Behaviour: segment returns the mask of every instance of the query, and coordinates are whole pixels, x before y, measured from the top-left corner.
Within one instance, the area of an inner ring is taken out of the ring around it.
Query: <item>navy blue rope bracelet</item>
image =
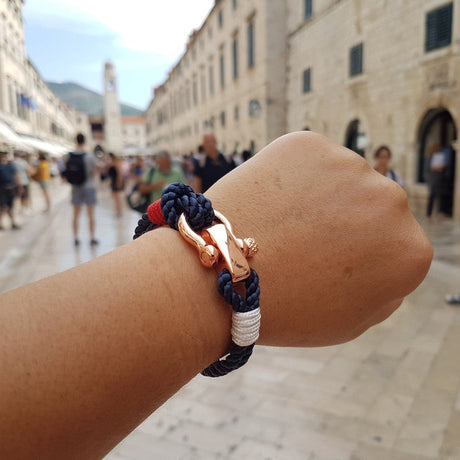
[[[196,245],[200,253],[200,258],[209,262],[208,266],[219,260],[223,266],[222,255],[218,255],[220,249],[226,250],[228,246],[238,246],[244,260],[256,252],[257,248],[251,239],[241,240],[235,238],[232,232],[231,227],[225,217],[213,210],[211,202],[204,195],[195,193],[192,188],[185,184],[175,183],[167,187],[163,192],[160,203],[153,203],[139,221],[133,239],[166,223],[172,228],[180,231],[191,243]],[[259,279],[257,273],[246,264],[247,269],[242,273],[231,272],[228,268],[233,269],[232,264],[227,263],[228,267],[221,270],[218,275],[217,282],[218,291],[233,310],[232,319],[232,343],[229,353],[219,360],[213,363],[200,373],[205,376],[214,377],[223,376],[245,364],[251,356],[258,333],[260,322],[259,295],[260,297]],[[234,282],[239,279],[244,279],[246,291],[245,298],[234,290]],[[219,239],[224,227],[227,239],[224,244],[219,245]],[[215,229],[217,225],[212,226],[217,218],[221,222],[220,229]],[[202,239],[198,232],[206,233],[207,241]],[[210,243],[210,239],[217,243],[213,247]],[[235,251],[232,257],[240,257]],[[238,267],[245,264],[237,263]]]

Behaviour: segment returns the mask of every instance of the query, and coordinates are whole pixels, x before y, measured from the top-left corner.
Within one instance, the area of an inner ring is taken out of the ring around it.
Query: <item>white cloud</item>
[[[73,30],[92,35],[107,34],[108,30],[115,35],[119,45],[130,50],[161,55],[172,61],[177,59],[184,50],[186,41],[192,29],[200,27],[214,3],[214,0],[136,0],[123,1],[103,0],[28,0],[25,5],[26,16],[42,25],[62,29]]]

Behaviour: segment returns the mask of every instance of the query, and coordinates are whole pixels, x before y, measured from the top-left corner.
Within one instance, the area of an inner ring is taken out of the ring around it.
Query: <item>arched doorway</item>
[[[360,120],[356,119],[349,123],[346,131],[345,140],[345,145],[348,149],[352,150],[358,154],[363,157],[365,156],[365,148],[367,145],[367,136],[363,131],[362,126]]]
[[[441,201],[440,211],[446,215],[452,216],[453,206],[453,198],[455,179],[455,169],[456,153],[452,146],[453,141],[457,139],[457,129],[453,117],[447,109],[441,107],[428,110],[419,126],[418,139],[417,181],[417,183],[428,183],[430,170],[430,155],[436,150],[440,150],[444,152],[446,165],[443,174],[443,197]]]

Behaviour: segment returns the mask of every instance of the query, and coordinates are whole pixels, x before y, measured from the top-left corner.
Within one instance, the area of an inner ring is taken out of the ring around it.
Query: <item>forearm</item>
[[[2,391],[0,397],[0,458],[30,458],[38,451],[43,458],[98,458],[111,448],[148,415],[201,370],[224,353],[229,345],[230,311],[216,293],[216,274],[201,267],[193,249],[186,244],[175,231],[159,229],[103,257],[66,272],[4,295],[0,298],[1,359]]]
[[[14,458],[14,452],[38,453],[44,458],[86,458],[101,456],[193,376],[226,352],[230,343],[231,310],[216,292],[216,273],[201,266],[194,248],[185,243],[174,229],[157,229],[99,259],[0,297],[0,375],[5,376],[0,397],[0,457]],[[400,187],[373,170],[355,154],[316,134],[298,133],[281,138],[215,184],[207,193],[215,208],[229,219],[237,236],[255,238],[261,250],[249,263],[260,276],[262,322],[258,344],[301,346],[331,345],[352,339],[393,312],[404,297],[422,281],[431,262],[432,250],[423,231],[409,212],[406,197]]]

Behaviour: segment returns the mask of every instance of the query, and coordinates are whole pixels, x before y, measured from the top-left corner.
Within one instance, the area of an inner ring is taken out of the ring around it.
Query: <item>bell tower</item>
[[[120,105],[118,99],[117,79],[113,62],[107,61],[104,66],[104,133],[106,150],[116,154],[120,154],[123,147],[122,137],[121,114]]]

